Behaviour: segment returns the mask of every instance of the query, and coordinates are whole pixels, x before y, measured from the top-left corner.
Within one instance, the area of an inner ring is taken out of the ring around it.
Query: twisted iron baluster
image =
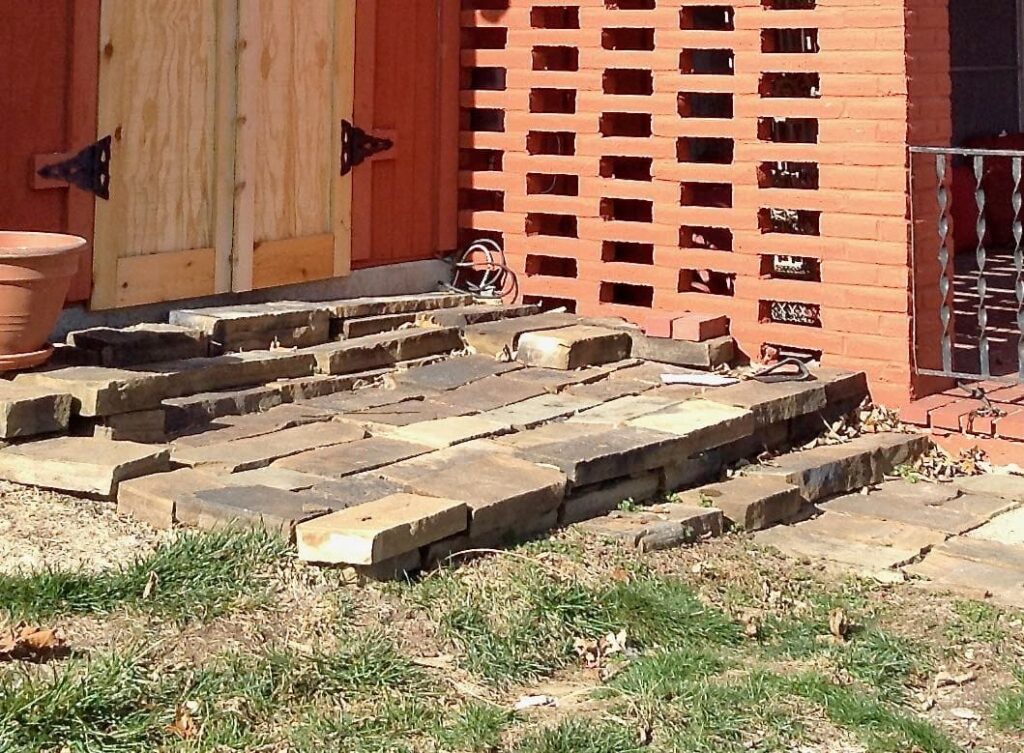
[[[984,168],[984,155],[976,155],[973,161],[973,168],[976,181],[975,197],[978,213],[976,228],[978,239],[976,258],[978,270],[977,291],[978,296],[977,315],[979,330],[979,361],[981,377],[988,378],[990,374],[990,361],[989,344],[987,332],[988,314],[986,306],[987,286],[987,280],[985,276],[987,261],[987,254],[984,240],[987,227],[987,221],[985,215],[986,203],[985,191],[983,186]]]
[[[1013,233],[1015,244],[1014,257],[1015,273],[1015,288],[1017,301],[1018,351],[1018,373],[1020,381],[1024,381],[1024,224],[1022,224],[1021,212],[1024,201],[1021,190],[1021,182],[1024,171],[1021,157],[1013,157],[1013,177],[1014,185],[1012,199],[1014,212]]]
[[[941,344],[943,371],[948,373],[952,372],[952,335],[951,331],[952,313],[950,302],[951,281],[949,272],[950,260],[948,245],[950,225],[949,218],[949,192],[946,185],[947,155],[939,153],[936,157],[937,183],[937,198],[939,211],[938,224],[939,243],[938,258],[940,273],[939,283],[940,301],[939,315],[942,326]]]

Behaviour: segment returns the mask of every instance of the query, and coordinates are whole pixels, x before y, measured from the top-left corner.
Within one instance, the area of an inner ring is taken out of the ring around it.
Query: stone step
[[[800,489],[782,479],[769,476],[745,476],[731,479],[722,483],[708,485],[677,495],[679,502],[693,506],[712,506],[721,510],[726,521],[733,527],[740,530],[753,531],[763,530],[788,519],[797,514],[803,505]]]
[[[351,339],[389,332],[416,325],[416,314],[408,314],[394,314],[339,320],[333,320],[332,337],[338,339]]]
[[[326,342],[330,337],[330,311],[328,307],[314,303],[290,301],[278,301],[266,303],[226,306],[197,309],[178,309],[170,312],[170,323],[202,332],[208,337],[212,354],[248,350],[263,350],[274,346],[289,347],[307,347]]]
[[[593,326],[576,325],[563,328],[530,332],[520,335],[517,359],[528,366],[566,370],[573,370],[591,366],[597,366],[622,360],[630,357],[631,341],[629,335],[623,331]]]
[[[504,356],[508,359],[518,349],[520,338],[527,333],[573,326],[579,324],[579,318],[572,314],[556,312],[546,312],[538,314],[467,326],[464,330],[464,337],[467,344],[479,354],[495,357]]]
[[[314,358],[317,372],[323,374],[346,374],[374,369],[394,367],[401,362],[449,354],[461,350],[464,346],[459,329],[454,328],[413,328],[320,345],[301,352]]]
[[[420,313],[416,315],[416,322],[421,326],[457,327],[464,328],[468,326],[540,314],[540,308],[535,305],[524,304],[516,305],[476,304],[475,305]]]
[[[722,512],[714,508],[675,504],[662,504],[640,511],[616,511],[605,516],[581,523],[578,527],[588,534],[646,552],[675,548],[704,539],[722,536],[724,525]]]
[[[31,437],[47,434],[62,433],[68,430],[72,406],[72,396],[68,393],[43,386],[13,382],[8,380],[0,380],[0,439],[5,440]]]
[[[472,295],[456,293],[426,293],[410,295],[345,299],[317,302],[317,305],[328,309],[332,318],[342,320],[400,314],[414,314],[420,312],[463,307],[474,304],[475,300]]]
[[[60,437],[0,448],[0,478],[16,483],[113,499],[116,495],[119,483],[127,479],[167,471],[170,467],[170,450],[166,447],[113,441],[88,437]]]
[[[68,335],[67,341],[70,346],[93,354],[95,365],[110,367],[123,367],[145,364],[205,357],[209,355],[209,345],[207,333],[201,329],[171,324],[147,323],[120,329],[101,327],[73,332]]]
[[[277,380],[312,375],[316,364],[316,357],[312,351],[273,350],[241,353],[140,366],[131,369],[90,366],[74,367],[46,372],[20,374],[14,383],[69,393],[73,398],[73,410],[80,415],[90,417],[104,416],[156,408],[165,400],[205,392],[263,384]]]
[[[731,364],[736,355],[736,343],[730,335],[724,335],[699,341],[693,341],[663,337],[653,337],[648,335],[639,327],[622,319],[606,317],[582,318],[581,324],[599,326],[617,329],[628,333],[632,341],[632,351],[633,357],[649,361],[705,371],[714,369]]]
[[[805,502],[817,502],[827,498],[879,483],[898,466],[912,461],[927,451],[931,441],[925,436],[917,434],[877,433],[862,435],[846,443],[822,446],[780,456],[770,465],[754,466],[743,471],[748,475],[764,475],[780,478],[798,487]]]

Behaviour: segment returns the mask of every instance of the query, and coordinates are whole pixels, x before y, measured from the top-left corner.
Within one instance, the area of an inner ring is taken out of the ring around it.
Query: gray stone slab
[[[309,488],[313,494],[327,498],[333,510],[341,510],[395,494],[410,491],[405,485],[384,478],[374,472],[369,472],[346,477],[339,480],[323,480]]]
[[[685,441],[685,458],[741,440],[754,434],[756,426],[753,414],[749,410],[702,399],[694,399],[674,403],[658,411],[645,414],[627,421],[629,426],[656,431],[677,436]],[[653,399],[664,393],[659,390],[651,394]]]
[[[171,324],[146,323],[120,329],[101,327],[73,332],[68,335],[68,343],[76,348],[94,353],[96,365],[112,367],[124,367],[142,364],[205,357],[210,354],[206,334],[200,330]]]
[[[463,345],[458,329],[436,329],[412,328],[317,346],[304,351],[315,357],[317,372],[324,374],[344,374],[394,366],[398,363],[461,350]]]
[[[678,506],[671,512],[659,512],[652,510],[633,512],[614,512],[604,517],[581,523],[579,527],[588,533],[605,539],[619,542],[644,552],[655,551],[679,547],[703,538],[721,535],[723,528],[722,513],[716,509],[685,506]]]
[[[847,541],[840,543],[832,537],[819,535],[810,531],[802,530],[800,525],[792,526],[778,526],[759,532],[755,535],[755,542],[760,545],[774,548],[787,555],[816,562],[832,562],[843,565],[861,574],[874,575],[909,562],[920,556],[923,549],[915,546],[905,546],[899,547],[882,543],[867,543],[859,541]]]
[[[225,486],[258,486],[293,492],[308,490],[325,481],[324,477],[308,474],[272,465],[269,466],[233,474],[221,474],[217,477],[223,481]]]
[[[552,465],[564,472],[573,488],[640,474],[668,465],[680,457],[683,441],[678,437],[654,431],[631,427],[617,427],[609,428],[599,425],[589,425],[599,429],[592,433],[578,431],[578,425],[562,424],[570,430],[563,439],[526,447],[521,445],[516,448],[518,454],[530,461]]]
[[[511,423],[490,417],[486,414],[443,418],[400,426],[389,431],[389,437],[438,449],[454,446],[473,440],[498,436],[513,431]]]
[[[165,443],[167,439],[165,411],[161,408],[113,415],[99,419],[81,419],[94,422],[92,436],[117,441],[129,441],[153,444]]]
[[[119,514],[129,515],[158,529],[170,529],[177,523],[194,526],[198,523],[195,493],[202,491],[216,489],[227,485],[222,478],[205,474],[189,468],[175,470],[122,481],[119,485],[117,493],[117,509]],[[180,509],[179,502],[184,502]]]
[[[1024,508],[1018,508],[995,517],[969,534],[971,538],[983,540],[1024,547]],[[987,500],[991,502],[991,498],[971,497],[980,503]]]
[[[357,318],[344,319],[340,321],[340,335],[345,338],[356,338],[398,330],[406,326],[416,324],[416,314],[409,314],[394,314]]]
[[[0,449],[0,478],[17,483],[69,492],[79,492],[113,499],[122,480],[169,470],[169,448],[85,437],[56,437]]]
[[[271,382],[277,379],[305,376],[313,372],[315,358],[308,352],[280,350],[276,351],[260,351],[139,366],[131,369],[84,366],[39,373],[20,374],[14,382],[72,394],[73,410],[83,416],[94,417],[156,408],[166,399]]]
[[[977,476],[957,478],[953,483],[959,489],[969,494],[983,496],[990,496],[1018,503],[1024,503],[1024,476],[992,473]]]
[[[500,452],[488,454],[469,451],[455,455],[439,470],[420,465],[421,473],[416,473],[417,467],[411,464],[391,473],[388,467],[381,470],[383,476],[404,484],[417,493],[460,500],[466,503],[470,512],[469,536],[476,536],[490,530],[511,530],[524,520],[542,518],[557,510],[565,497],[566,477],[554,468],[539,466]]]
[[[665,338],[654,338],[635,334],[632,345],[632,353],[635,358],[680,366],[709,370],[730,364],[735,357],[736,350],[735,342],[731,336],[716,338],[699,343]]]
[[[526,333],[572,326],[578,324],[579,320],[575,315],[555,312],[547,312],[539,314],[467,326],[464,332],[465,342],[478,353],[490,356],[510,355],[518,349],[520,338]]]
[[[574,384],[567,387],[564,391],[573,396],[596,400],[605,403],[622,398],[641,395],[654,389],[654,385],[642,380],[605,378],[588,384]]]
[[[164,400],[161,405],[165,412],[167,432],[173,435],[204,427],[220,418],[263,412],[286,402],[283,392],[273,386],[263,385],[244,389],[213,392],[205,392],[194,395]]]
[[[938,547],[921,560],[904,568],[906,573],[915,577],[926,579],[928,588],[952,591],[977,600],[990,600],[1015,608],[1024,607],[1024,569],[1017,567],[1008,567],[1004,563],[967,558],[954,555],[943,547]]]
[[[662,489],[667,492],[675,492],[706,484],[719,479],[728,463],[721,448],[697,454],[693,457],[680,460],[668,465],[661,469]]]
[[[176,447],[173,456],[175,462],[191,467],[209,470],[213,469],[229,473],[251,470],[269,465],[276,460],[320,448],[359,440],[367,435],[362,428],[346,422],[330,421],[284,429],[277,432],[197,447]]]
[[[417,315],[417,320],[421,325],[464,328],[471,325],[480,324],[501,320],[539,314],[540,308],[534,305],[498,305],[491,303],[485,303],[456,308],[426,312],[422,312]]]
[[[489,376],[461,387],[441,393],[433,400],[456,408],[459,412],[465,414],[491,411],[548,394],[543,386],[537,385],[500,376]]]
[[[68,393],[53,390],[48,388],[0,380],[0,439],[11,439],[65,432],[68,428],[71,414],[72,396]]]
[[[306,452],[275,462],[274,467],[330,478],[338,479],[377,469],[430,452],[432,448],[426,446],[385,437],[371,437],[340,445]]]
[[[359,412],[342,414],[342,419],[363,425],[370,433],[390,433],[394,428],[461,416],[471,412],[430,398],[424,400],[406,401],[397,404],[364,410]]]
[[[170,323],[204,332],[210,340],[211,353],[219,353],[234,351],[266,349],[275,344],[284,347],[307,347],[326,342],[330,335],[330,314],[327,308],[314,303],[287,301],[278,301],[269,303],[245,304],[197,309],[183,309],[170,311]]]
[[[585,410],[572,418],[572,422],[599,423],[617,425],[622,425],[636,418],[657,412],[678,404],[681,400],[674,397],[659,395],[656,391],[641,395],[620,397]],[[570,395],[578,394],[570,389],[565,392]]]
[[[518,431],[529,429],[553,421],[575,415],[598,404],[596,400],[562,393],[539,395],[507,406],[489,411],[481,415],[493,420],[507,424]]]
[[[734,385],[707,389],[705,395],[708,399],[720,403],[748,409],[753,413],[756,425],[760,427],[790,420],[799,416],[820,411],[827,403],[825,383],[817,381],[799,382],[763,383],[752,379]]]
[[[519,361],[529,366],[571,370],[619,361],[630,356],[632,341],[627,333],[607,328],[579,325],[569,327],[525,333],[520,337],[517,355]]]
[[[286,404],[271,408],[264,412],[247,415],[223,417],[204,428],[202,432],[180,437],[173,443],[176,451],[180,449],[204,447],[246,438],[266,435],[286,429],[309,424],[331,421],[334,417],[333,413],[305,404]]]
[[[500,375],[523,368],[521,364],[498,361],[491,357],[478,355],[470,355],[446,360],[430,365],[412,368],[396,373],[393,378],[396,384],[426,391],[436,391],[441,392],[456,389],[491,376]]]
[[[951,535],[958,535],[980,526],[1006,507],[1007,501],[976,496],[959,496],[959,491],[954,486],[923,483],[915,484],[898,481],[885,484],[867,495],[858,493],[841,496],[820,506],[826,510],[899,522],[931,529]]]
[[[213,530],[221,528],[262,529],[293,542],[295,529],[299,523],[325,515],[331,511],[326,501],[312,494],[300,492],[296,493],[262,486],[229,486],[224,488],[197,491],[190,500],[179,502],[178,508],[195,505],[194,515],[198,527],[207,530]]]
[[[742,476],[723,482],[702,487],[678,495],[679,501],[692,506],[710,506],[720,509],[726,520],[735,527],[742,530],[753,531],[765,529],[790,518],[798,513],[803,505],[800,489],[782,479],[770,477]]]

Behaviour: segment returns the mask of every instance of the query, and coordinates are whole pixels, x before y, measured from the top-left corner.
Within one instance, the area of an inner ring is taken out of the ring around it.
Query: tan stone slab
[[[468,294],[448,293],[424,293],[407,295],[342,299],[318,302],[318,305],[329,308],[332,317],[340,319],[413,313],[466,306],[474,303],[474,297]]]
[[[1019,508],[997,516],[967,535],[971,538],[1024,547],[1024,508]]]
[[[1024,476],[1004,474],[989,473],[982,475],[956,479],[953,484],[966,493],[981,496],[992,496],[1018,503],[1024,503]]]
[[[0,439],[12,439],[66,431],[70,420],[72,397],[69,393],[57,391],[48,388],[13,382],[6,380],[0,380]]]
[[[245,438],[206,446],[174,448],[174,461],[192,468],[213,469],[230,473],[251,470],[269,465],[276,460],[320,448],[355,441],[366,437],[366,432],[360,427],[342,421],[333,421],[323,423],[309,424],[282,430],[271,434]]]
[[[117,442],[89,437],[59,437],[3,448],[0,452],[0,477],[13,482],[71,492],[78,492],[111,498],[116,494],[118,485],[123,480],[169,470],[169,448],[126,442]]]
[[[523,335],[530,332],[548,330],[576,325],[579,321],[577,317],[571,314],[555,312],[548,312],[539,314],[467,326],[464,332],[466,343],[478,353],[489,356],[509,355],[515,352]]]
[[[904,482],[893,482],[867,494],[856,493],[843,496],[822,504],[822,508],[831,511],[870,517],[882,520],[894,521],[931,529],[951,535],[960,534],[980,526],[1007,506],[1004,500],[971,496],[959,496],[959,491],[951,485],[915,484]],[[920,497],[914,497],[913,489],[919,489]]]
[[[558,470],[533,464],[502,452],[483,454],[471,450],[463,453],[455,453],[439,468],[414,464],[402,467],[384,468],[380,471],[383,476],[404,484],[417,493],[465,501],[470,512],[469,536],[476,536],[486,531],[512,529],[522,521],[543,517],[558,509],[564,499],[567,478]]]
[[[274,342],[282,347],[306,347],[326,342],[330,335],[330,313],[327,308],[315,303],[288,301],[277,301],[265,303],[244,304],[198,309],[171,310],[169,318],[171,323],[201,331],[208,336],[214,353],[270,348]]]
[[[473,412],[429,398],[424,400],[408,400],[396,404],[367,409],[359,412],[341,414],[341,417],[345,420],[365,426],[371,433],[387,433],[398,427],[465,415]]]
[[[273,467],[328,478],[340,478],[374,470],[430,452],[432,448],[425,445],[404,441],[388,437],[376,436],[340,445],[324,448],[299,454],[276,462]]]
[[[652,472],[642,475],[575,490],[564,502],[561,513],[560,521],[564,526],[600,517],[619,509],[623,502],[644,503],[654,498],[660,490],[660,473]]]
[[[827,402],[825,384],[819,381],[797,382],[765,383],[754,380],[748,380],[734,385],[708,389],[705,394],[709,400],[750,410],[753,414],[757,426],[766,426],[818,411],[824,408]]]
[[[798,526],[778,526],[756,533],[755,540],[759,545],[772,547],[787,555],[817,561],[835,562],[849,567],[860,573],[872,575],[904,564],[920,556],[921,550],[916,547],[899,547],[853,541],[840,542],[833,538],[803,530]]]
[[[507,424],[520,431],[533,428],[549,422],[575,415],[598,404],[594,399],[576,396],[566,393],[539,395],[507,406],[489,411],[480,415],[495,421]]]
[[[627,423],[637,418],[664,410],[679,404],[682,400],[672,396],[660,395],[655,391],[646,394],[622,397],[597,405],[582,412],[575,416],[570,420],[577,423],[593,423],[619,425]]]
[[[1016,608],[1024,607],[1024,570],[1005,567],[987,562],[982,562],[958,557],[941,550],[930,552],[922,561],[904,567],[906,574],[925,579],[929,588],[952,591],[974,599],[991,599],[997,603]]]
[[[464,414],[492,411],[548,394],[544,387],[513,379],[508,379],[503,376],[488,376],[464,386],[440,393],[434,401],[452,406]]]
[[[517,359],[530,366],[570,370],[618,361],[630,355],[632,340],[627,332],[597,327],[577,325],[560,329],[526,333],[520,337]]]
[[[428,392],[442,392],[464,387],[483,379],[519,370],[524,367],[520,363],[499,361],[492,357],[481,355],[469,355],[448,359],[424,366],[413,367],[395,374],[393,378],[396,384]]]
[[[677,495],[681,503],[698,506],[712,506],[721,510],[725,517],[734,527],[749,531],[761,530],[792,517],[798,513],[803,504],[799,488],[781,479],[769,477],[746,477],[740,476],[721,483],[706,486]]]
[[[396,494],[303,523],[297,527],[298,557],[304,561],[333,564],[374,565],[467,530],[468,510],[465,502],[410,494]]]
[[[274,465],[232,474],[223,474],[218,477],[227,485],[249,487],[258,486],[293,492],[308,490],[325,481],[324,477],[292,470]]]
[[[198,522],[195,513],[195,494],[201,491],[224,487],[224,480],[189,468],[182,469],[126,480],[119,484],[117,496],[117,509],[120,514],[129,515],[158,529],[171,529],[175,523],[194,525]]]
[[[820,516],[793,527],[801,532],[832,539],[839,543],[851,541],[892,548],[917,550],[918,554],[944,541],[947,537],[943,532],[893,521],[883,521],[868,517],[832,512],[826,512]]]
[[[439,449],[464,443],[472,440],[497,436],[513,431],[510,423],[481,415],[446,418],[417,423],[395,428],[388,434],[391,438]]]
[[[979,562],[1012,569],[1024,572],[1024,547],[1014,544],[1008,544],[996,541],[960,536],[951,538],[933,550],[942,552],[948,555]]]
[[[629,426],[685,437],[689,455],[719,447],[751,435],[755,429],[755,420],[751,411],[702,399],[694,399],[673,405],[660,411],[635,418],[628,422]]]
[[[665,505],[663,510],[653,509],[631,512],[615,511],[606,516],[581,523],[578,528],[591,534],[623,543],[644,552],[656,551],[679,547],[701,539],[721,535],[723,528],[722,512],[713,508],[694,507],[687,505]]]
[[[169,324],[155,323],[145,323],[125,328],[98,327],[69,333],[67,341],[70,345],[93,354],[98,365],[110,367],[125,367],[141,364],[204,357],[210,354],[206,334],[196,329]]]
[[[166,421],[166,413],[161,407],[157,409],[112,415],[96,420],[92,436],[118,441],[131,441],[154,444],[167,442]]]
[[[323,374],[343,374],[393,366],[401,362],[448,353],[462,349],[464,345],[458,329],[433,329],[412,328],[317,346],[304,351],[315,357],[317,372]]]

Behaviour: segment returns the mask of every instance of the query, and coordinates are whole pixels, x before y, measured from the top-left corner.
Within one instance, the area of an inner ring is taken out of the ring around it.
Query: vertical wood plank
[[[334,255],[334,275],[341,276],[349,274],[352,266],[353,231],[352,215],[353,207],[353,175],[341,176],[341,120],[352,122],[354,118],[355,76],[356,46],[355,42],[356,20],[356,0],[338,0],[336,12],[335,57],[335,101],[334,124],[336,129],[334,137],[335,153],[332,167],[335,171],[335,182],[332,211],[333,229],[335,234]]]
[[[249,0],[239,7],[237,57],[235,139],[234,198],[231,287],[235,291],[253,290],[253,265],[255,242],[255,200],[253,167],[255,154],[255,132],[256,122],[255,101],[259,70],[258,65],[260,30],[260,3]]]
[[[219,14],[216,57],[217,97],[215,118],[216,168],[214,249],[216,256],[214,275],[214,290],[219,293],[232,291],[232,255],[234,239],[234,215],[236,138],[238,75],[236,62],[239,50],[239,0],[219,0]]]
[[[376,123],[375,95],[378,87],[376,54],[378,5],[362,2],[357,5],[355,31],[354,122],[365,129],[373,128]],[[361,169],[356,167],[352,175],[353,194],[352,205],[352,261],[362,261],[370,259],[373,241],[373,195],[374,191],[372,168],[368,165]]]

